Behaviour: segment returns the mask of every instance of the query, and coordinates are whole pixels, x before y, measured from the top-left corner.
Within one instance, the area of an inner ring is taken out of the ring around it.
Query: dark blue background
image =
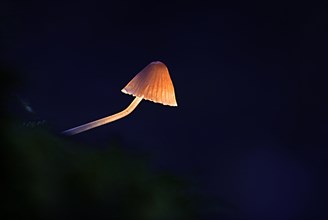
[[[326,180],[328,132],[326,64],[327,56],[328,22],[327,5],[322,4],[280,3],[273,1],[260,4],[240,3],[231,4],[202,2],[134,1],[5,1],[0,8],[3,15],[2,29],[3,53],[6,61],[17,68],[26,82],[18,93],[30,102],[36,112],[57,132],[118,112],[127,106],[133,98],[119,92],[142,68],[152,61],[159,60],[167,64],[175,87],[178,107],[169,107],[145,101],[128,117],[114,123],[74,136],[77,141],[101,145],[117,134],[131,146],[150,153],[155,167],[168,169],[186,177],[198,186],[197,191],[213,196],[239,209],[239,213],[226,215],[234,219],[324,219],[327,214]]]

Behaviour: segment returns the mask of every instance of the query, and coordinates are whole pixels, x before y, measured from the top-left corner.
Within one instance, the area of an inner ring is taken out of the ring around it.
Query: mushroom
[[[121,91],[124,93],[131,95],[135,97],[131,104],[127,108],[120,112],[110,116],[94,121],[82,125],[65,131],[64,130],[63,134],[70,135],[74,135],[105,124],[115,121],[124,117],[131,113],[143,99],[149,100],[158,103],[165,105],[173,106],[177,106],[177,103],[175,97],[174,87],[169,74],[168,69],[165,64],[159,61],[155,61],[150,63],[135,76]]]

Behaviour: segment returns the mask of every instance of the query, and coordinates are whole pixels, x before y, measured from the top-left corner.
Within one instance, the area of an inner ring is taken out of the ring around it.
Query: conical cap
[[[144,99],[148,100],[165,105],[173,106],[177,106],[175,95],[174,88],[172,81],[170,77],[168,69],[165,64],[159,61],[157,61],[149,64],[134,77],[121,91],[124,93],[138,97],[144,98]]]

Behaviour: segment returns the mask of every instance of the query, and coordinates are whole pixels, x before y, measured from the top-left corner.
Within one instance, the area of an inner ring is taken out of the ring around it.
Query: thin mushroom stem
[[[66,135],[72,135],[80,133],[99,126],[115,121],[124,117],[131,113],[137,106],[142,100],[144,98],[136,97],[128,107],[122,111],[113,115],[85,124],[74,128],[69,129],[63,132],[62,133]]]

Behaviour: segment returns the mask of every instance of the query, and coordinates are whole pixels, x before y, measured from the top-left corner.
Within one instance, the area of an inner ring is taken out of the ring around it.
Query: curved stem
[[[139,97],[136,97],[128,107],[122,111],[113,115],[85,124],[74,128],[69,129],[63,132],[62,133],[66,135],[72,135],[80,133],[99,126],[109,123],[122,118],[126,116],[132,112],[137,106],[141,101],[143,99]]]

